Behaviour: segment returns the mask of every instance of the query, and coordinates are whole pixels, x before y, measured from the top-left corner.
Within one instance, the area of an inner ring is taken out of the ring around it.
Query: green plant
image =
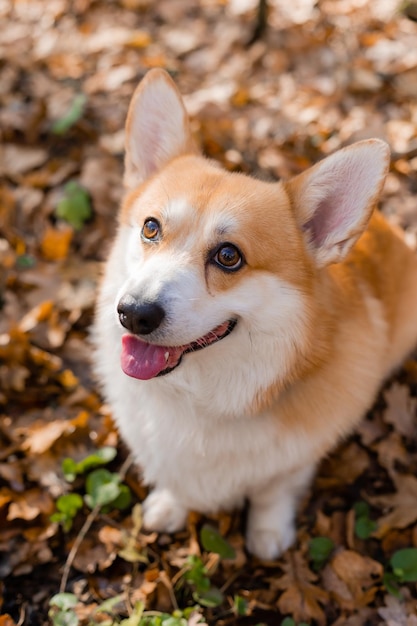
[[[384,575],[384,584],[389,593],[397,597],[401,597],[399,585],[410,582],[417,582],[417,548],[410,548],[412,547],[398,550],[394,553],[389,562],[391,570],[386,571]]]
[[[65,593],[69,572],[78,549],[98,514],[116,508],[125,508],[130,504],[131,498],[130,490],[123,483],[124,470],[114,473],[102,466],[113,460],[116,455],[116,449],[108,447],[96,451],[81,461],[66,458],[62,465],[64,475],[70,483],[85,474],[84,488],[85,492],[83,497],[75,492],[58,497],[56,504],[57,510],[50,519],[61,524],[65,532],[71,529],[75,517],[85,503],[91,510],[74,542],[65,564],[59,593],[50,600],[50,616],[54,626],[78,626],[78,618],[73,608],[78,602],[75,595]],[[195,613],[201,611],[203,607],[216,607],[224,602],[223,592],[212,584],[211,577],[214,573],[220,558],[235,558],[235,550],[220,534],[216,528],[206,524],[201,528],[200,539],[202,547],[213,556],[217,554],[219,558],[208,558],[207,562],[211,562],[210,571],[202,557],[194,555],[188,557],[184,568],[180,574],[178,588],[187,589],[186,604],[192,599],[198,605],[181,610],[176,610],[171,614],[146,611],[141,603],[136,604],[129,617],[121,621],[114,613],[114,607],[122,600],[120,596],[107,600],[96,608],[95,613],[99,614],[99,622],[93,617],[92,626],[97,622],[102,626],[112,626],[117,623],[123,626],[187,626],[189,617],[193,614],[193,623],[197,623]],[[119,556],[130,563],[147,562],[147,556],[138,550],[137,538],[141,530],[142,524],[141,506],[137,503],[132,510],[132,527],[131,532],[126,533]],[[247,601],[236,595],[231,610],[236,615],[246,615],[248,610]],[[103,619],[103,615],[108,615],[108,619]]]
[[[212,584],[210,577],[213,572],[209,572],[202,558],[196,555],[192,555],[187,558],[186,565],[180,583],[184,583],[191,588],[193,600],[200,605],[207,607],[215,607],[223,603],[224,597],[222,591]],[[214,527],[207,524],[202,527],[200,534],[200,541],[203,547],[207,552],[216,553],[222,558],[234,558],[236,552],[233,548],[220,534]],[[243,602],[238,602],[235,606],[235,611],[243,610]]]
[[[99,513],[113,508],[120,509],[128,508],[131,501],[131,494],[129,489],[122,481],[124,474],[122,470],[118,473],[113,473],[104,468],[98,468],[87,474],[85,482],[85,492],[84,499],[78,494],[66,494],[58,498],[56,504],[57,511],[51,516],[51,520],[61,524],[65,532],[70,531],[74,519],[78,512],[82,508],[83,500],[91,510],[75,540],[64,567],[60,589],[61,593],[65,592],[67,582],[71,566],[77,552],[85,536]],[[76,476],[86,472],[93,468],[107,463],[114,459],[117,453],[115,448],[105,447],[90,455],[80,462],[76,462],[71,458],[64,459],[62,466],[64,474],[70,481],[75,480]]]
[[[86,494],[84,497],[85,502],[90,508],[112,506],[110,507],[122,510],[128,507],[131,501],[131,496],[129,488],[121,482],[121,477],[116,473],[112,473],[106,469],[102,468],[93,471],[86,477]]]
[[[193,617],[193,623],[202,623],[201,608],[197,606],[189,607],[182,611],[177,609],[170,614],[157,611],[146,611],[144,603],[140,601],[136,602],[128,617],[121,620],[115,608],[125,600],[122,594],[108,599],[96,606],[89,617],[90,626],[98,625],[103,626],[188,626],[190,617]],[[73,593],[59,593],[52,597],[49,603],[50,608],[48,614],[53,626],[78,626],[79,619],[74,609],[79,601]]]
[[[309,626],[309,624],[305,622],[300,622],[296,623],[294,619],[290,617],[287,617],[282,621],[281,626]]]
[[[84,94],[76,94],[68,110],[65,115],[53,123],[52,128],[52,132],[57,135],[64,135],[82,116],[84,112],[87,99]]]
[[[62,526],[64,531],[67,532],[71,529],[74,519],[77,513],[83,507],[83,499],[79,494],[73,493],[65,494],[57,498],[56,504],[57,512],[50,516],[51,521],[60,523]]]
[[[315,537],[309,542],[308,551],[309,557],[312,562],[312,566],[315,571],[320,570],[324,566],[330,555],[334,547],[334,542],[330,538],[324,537]]]
[[[62,463],[62,468],[65,478],[69,482],[73,482],[77,476],[85,473],[90,470],[100,466],[105,465],[112,461],[117,456],[117,451],[114,447],[106,446],[99,449],[82,460],[77,462],[71,458],[65,458]]]
[[[78,601],[77,596],[71,593],[62,592],[55,595],[50,599],[49,604],[50,608],[48,614],[54,626],[78,626],[79,621],[77,616],[73,609],[77,605]]]
[[[185,570],[183,574],[183,581],[191,587],[194,601],[206,607],[212,607],[219,606],[223,601],[224,597],[220,590],[211,584],[209,573],[201,557],[196,555],[192,555],[187,558]]]
[[[205,524],[200,531],[200,540],[203,547],[206,551],[217,553],[221,558],[228,559],[233,559],[235,556],[235,550],[219,533],[216,529],[208,524]]]
[[[163,613],[155,611],[145,611],[142,603],[137,603],[130,617],[120,622],[120,626],[188,626],[191,616],[199,615],[200,607],[189,607],[183,611],[179,610],[175,610],[172,614]],[[202,616],[197,623],[202,623]],[[196,623],[194,619],[192,623]]]
[[[56,216],[68,222],[74,229],[79,230],[83,227],[84,223],[91,217],[92,212],[89,195],[85,189],[75,181],[70,181],[65,186],[64,191],[64,195],[58,203],[55,209]]]
[[[370,509],[369,504],[363,501],[359,501],[354,504],[355,520],[355,527],[354,525],[355,534],[358,538],[363,540],[369,538],[376,529],[378,524],[370,518]]]
[[[109,507],[122,510],[128,507],[131,501],[131,496],[129,488],[123,484],[120,474],[111,472],[104,468],[95,469],[87,475],[85,482],[85,492],[84,499],[77,493],[64,494],[57,499],[56,504],[57,511],[51,516],[51,520],[61,524],[65,532],[70,531],[74,519],[84,502],[93,510],[96,508],[100,510]],[[67,481],[73,482],[77,476],[81,475],[98,466],[107,464],[114,459],[117,453],[116,449],[112,447],[103,447],[81,461],[77,462],[70,458],[66,458],[62,463],[62,470]]]
[[[235,615],[240,616],[244,616],[248,614],[248,603],[246,599],[238,595],[235,595],[234,598],[233,608]]]

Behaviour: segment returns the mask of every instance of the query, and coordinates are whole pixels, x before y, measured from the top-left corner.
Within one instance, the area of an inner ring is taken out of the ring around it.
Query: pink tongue
[[[156,376],[165,369],[174,367],[178,362],[182,354],[184,349],[180,347],[165,347],[146,343],[131,335],[125,334],[122,338],[121,367],[126,375],[142,380],[148,380]]]

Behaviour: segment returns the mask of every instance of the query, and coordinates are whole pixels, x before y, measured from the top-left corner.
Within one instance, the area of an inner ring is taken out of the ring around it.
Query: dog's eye
[[[155,241],[159,240],[161,228],[159,223],[156,219],[152,218],[148,218],[144,223],[141,233],[143,239],[149,241]]]
[[[242,255],[237,247],[232,244],[226,243],[221,246],[214,255],[213,259],[217,265],[218,265],[223,269],[234,271],[240,269],[241,265],[242,267],[243,259]]]

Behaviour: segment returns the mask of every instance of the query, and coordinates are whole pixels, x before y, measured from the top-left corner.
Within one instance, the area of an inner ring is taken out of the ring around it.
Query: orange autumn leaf
[[[5,615],[0,615],[0,626],[16,626],[16,622],[13,620],[9,614],[3,614]]]
[[[65,259],[68,255],[69,249],[73,235],[73,231],[71,227],[63,225],[59,228],[55,228],[51,226],[48,226],[41,241],[41,251],[44,258],[50,261],[56,261]]]
[[[125,44],[128,46],[134,48],[145,48],[152,43],[152,39],[149,33],[145,31],[135,31]]]
[[[48,300],[41,303],[28,312],[19,323],[19,329],[23,332],[27,332],[31,330],[39,323],[49,318],[52,312],[54,305],[53,301]]]
[[[65,388],[70,389],[74,388],[75,387],[79,384],[79,379],[75,376],[71,370],[67,369],[65,369],[57,377],[59,381]]]

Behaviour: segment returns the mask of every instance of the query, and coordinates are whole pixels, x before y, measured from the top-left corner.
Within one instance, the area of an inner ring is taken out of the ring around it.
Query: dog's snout
[[[126,329],[135,334],[142,335],[146,335],[151,333],[159,327],[165,316],[165,311],[158,303],[139,303],[135,298],[130,295],[125,295],[120,300],[118,304],[117,310],[120,322]]]

